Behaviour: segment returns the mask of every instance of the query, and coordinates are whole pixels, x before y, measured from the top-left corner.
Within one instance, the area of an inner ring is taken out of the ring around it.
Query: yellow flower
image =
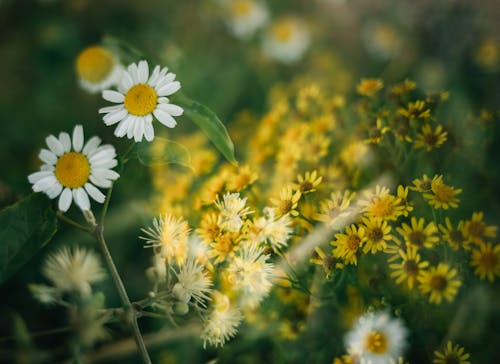
[[[406,279],[409,290],[413,289],[417,279],[428,266],[430,264],[426,261],[421,261],[420,256],[418,253],[418,249],[412,246],[408,246],[406,252],[401,249],[398,250],[402,261],[399,263],[390,264],[389,266],[393,271],[390,276],[395,279],[397,284],[402,284]]]
[[[374,254],[379,251],[383,251],[387,246],[387,242],[393,239],[393,236],[390,234],[391,230],[391,226],[384,220],[377,218],[370,217],[372,218],[363,217],[362,222],[364,226],[366,239],[365,244],[362,251],[366,254],[366,253],[370,252]]]
[[[237,171],[230,173],[227,177],[227,190],[230,191],[238,192],[246,188],[254,183],[258,178],[258,173],[247,164],[240,167]]]
[[[358,85],[357,86],[357,92],[361,95],[370,97],[377,93],[378,91],[382,89],[384,85],[381,79],[362,79]]]
[[[358,361],[356,361],[356,357],[349,355],[342,355],[341,357],[335,358],[334,357],[333,364],[354,364]]]
[[[439,178],[439,176],[434,176],[432,180],[425,174],[424,174],[422,178],[413,180],[414,187],[409,187],[411,190],[419,192],[427,192],[431,191],[432,185],[432,181],[433,181],[437,178]]]
[[[207,254],[210,258],[214,259],[214,264],[220,263],[226,260],[226,258],[234,256],[234,252],[237,250],[240,238],[240,234],[232,232],[227,232],[219,235],[211,244]]]
[[[292,186],[286,186],[281,189],[280,194],[280,199],[271,198],[271,202],[275,207],[278,216],[282,216],[288,213],[293,216],[298,216],[298,212],[296,209],[298,205],[298,201],[300,200],[301,196],[301,192],[297,191],[293,192]]]
[[[439,224],[439,229],[443,235],[443,241],[448,242],[452,249],[457,250],[461,247],[468,249],[469,245],[463,233],[464,223],[463,221],[459,221],[459,222],[455,228],[447,216],[445,219],[445,225]]]
[[[497,234],[497,226],[487,226],[483,219],[483,212],[473,212],[471,220],[465,221],[464,228],[464,234],[467,240],[473,243],[479,244],[484,242],[488,238],[496,238]]]
[[[426,108],[425,102],[421,100],[418,100],[414,102],[409,102],[406,109],[401,107],[397,112],[408,119],[420,119],[418,118],[425,119],[430,118],[430,109]]]
[[[445,210],[449,208],[457,208],[459,200],[455,196],[461,193],[463,191],[460,189],[454,189],[454,187],[448,185],[443,182],[443,176],[439,176],[433,179],[431,183],[431,189],[432,193],[424,193],[423,196],[428,202],[431,206],[437,209],[441,208]]]
[[[462,284],[460,280],[456,278],[457,272],[455,269],[451,269],[450,266],[444,263],[439,263],[437,267],[432,267],[422,273],[417,279],[419,283],[419,289],[423,295],[429,294],[429,302],[439,304],[445,299],[450,302],[454,299],[458,291],[458,289]]]
[[[403,117],[400,115],[396,115],[394,118],[393,123],[392,130],[394,134],[400,141],[411,142],[413,140],[410,135],[411,130],[409,121],[407,118]]]
[[[315,220],[322,221],[331,226],[335,225],[344,218],[348,216],[350,212],[349,209],[351,203],[356,193],[348,190],[342,191],[332,192],[329,199],[320,203],[320,212],[314,216]]]
[[[396,228],[397,232],[403,236],[406,243],[417,248],[423,248],[421,247],[431,248],[437,243],[439,242],[439,237],[435,234],[438,232],[437,228],[433,222],[428,223],[425,227],[425,222],[424,218],[419,218],[411,217],[411,226],[405,223],[402,223],[401,227]]]
[[[468,360],[470,358],[470,354],[465,352],[464,348],[457,345],[453,345],[451,341],[448,341],[447,345],[443,352],[438,351],[434,351],[434,357],[433,364],[448,364],[452,363],[455,364],[468,364],[472,363]]]
[[[408,217],[409,212],[413,211],[413,205],[408,199],[408,197],[409,187],[404,187],[403,185],[399,185],[397,188],[397,198],[399,198],[400,202],[400,206],[402,206],[402,208],[401,215],[406,217],[407,215]]]
[[[402,95],[407,93],[415,89],[417,84],[413,81],[406,79],[401,83],[394,85],[391,89],[391,93],[395,95]]]
[[[334,235],[336,240],[330,243],[336,248],[333,251],[333,256],[338,258],[342,258],[348,264],[357,265],[357,253],[358,251],[366,240],[364,228],[362,226],[358,227],[354,223],[350,226],[346,227],[346,234],[339,233]]]
[[[364,141],[368,143],[379,144],[383,137],[383,135],[387,133],[390,129],[389,127],[383,125],[382,120],[383,119],[377,118],[376,123],[376,124],[371,127],[368,131],[368,138]]]
[[[334,257],[330,255],[325,254],[323,250],[319,247],[315,247],[315,252],[316,250],[317,257],[310,259],[310,263],[312,263],[320,266],[324,269],[327,280],[333,271],[343,269],[344,265],[339,259]]]
[[[220,235],[222,231],[221,226],[222,221],[220,215],[214,212],[208,212],[203,215],[201,219],[199,228],[195,231],[200,237],[204,244],[208,245],[215,241]]]
[[[317,170],[310,172],[306,172],[304,176],[300,175],[297,176],[298,183],[294,184],[293,188],[300,192],[301,194],[305,194],[316,191],[316,187],[320,184],[322,180],[322,176],[318,176]]]
[[[385,220],[396,220],[402,214],[403,208],[400,204],[400,199],[390,194],[388,188],[377,185],[375,191],[369,191],[365,193],[365,198],[359,201],[359,205],[363,207],[363,212],[369,217],[379,218]]]
[[[438,125],[434,131],[428,123],[427,123],[422,126],[421,133],[418,133],[414,144],[416,148],[424,148],[428,151],[430,151],[434,148],[441,146],[447,139],[447,132],[443,130],[442,125]]]
[[[470,265],[475,268],[474,273],[482,279],[487,278],[491,282],[495,281],[495,276],[500,276],[500,245],[496,245],[494,246],[490,243],[480,243],[478,248],[474,248],[471,252],[471,260]]]

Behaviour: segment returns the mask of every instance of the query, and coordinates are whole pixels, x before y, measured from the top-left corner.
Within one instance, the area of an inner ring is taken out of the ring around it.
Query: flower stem
[[[111,273],[113,281],[117,289],[123,305],[130,315],[130,323],[136,344],[140,352],[143,362],[149,364],[151,363],[151,361],[137,322],[137,314],[129,298],[123,283],[120,277],[104,238],[102,224],[99,224],[96,228],[94,234],[99,243],[101,249],[108,267]]]
[[[57,218],[61,219],[60,220],[65,222],[72,226],[77,228],[86,232],[91,232],[91,229],[85,226],[84,226],[70,218],[66,216],[59,210],[56,213]]]

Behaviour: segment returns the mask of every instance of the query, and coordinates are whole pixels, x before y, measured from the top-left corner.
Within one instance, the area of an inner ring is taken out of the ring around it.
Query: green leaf
[[[134,150],[135,155],[141,163],[148,166],[158,164],[176,164],[191,168],[191,157],[188,149],[182,145],[166,138],[156,137],[153,143],[143,142],[137,144]]]
[[[175,103],[184,108],[184,114],[202,130],[221,153],[229,162],[235,165],[237,164],[234,153],[234,145],[224,125],[214,112],[207,107],[195,101],[190,99],[180,93],[175,99]]]
[[[40,249],[51,240],[57,229],[57,219],[55,213],[52,209],[50,200],[44,194],[39,193],[32,194],[13,205],[0,211],[0,283],[2,283],[19,269]]]

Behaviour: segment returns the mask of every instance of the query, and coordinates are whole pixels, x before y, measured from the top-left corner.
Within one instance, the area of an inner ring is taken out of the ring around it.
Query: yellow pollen
[[[386,198],[382,198],[374,201],[371,207],[371,211],[374,217],[378,217],[383,218],[391,214],[392,210],[392,205],[390,200]]]
[[[346,243],[348,249],[351,250],[357,250],[359,247],[360,239],[358,236],[354,235],[349,235],[351,236],[348,236]]]
[[[112,54],[107,50],[99,46],[93,46],[85,49],[79,55],[76,62],[76,71],[80,78],[91,83],[96,83],[105,79],[110,73],[115,64]]]
[[[287,42],[291,39],[293,31],[292,24],[288,21],[280,21],[280,22],[276,24],[273,28],[273,32],[277,39],[281,42]]]
[[[136,116],[144,116],[153,112],[156,107],[157,103],[158,96],[155,90],[150,86],[146,84],[137,84],[129,89],[125,96],[124,104],[129,113]]]
[[[367,350],[373,353],[378,354],[384,354],[386,351],[387,353],[388,345],[387,337],[383,334],[377,331],[373,331],[366,337],[365,344]]]
[[[247,15],[250,11],[250,2],[247,0],[242,0],[234,2],[233,2],[231,6],[231,11],[234,16],[243,16]]]
[[[90,173],[90,165],[87,158],[83,154],[75,152],[70,152],[59,157],[55,167],[55,175],[58,180],[64,187],[73,188],[78,188],[83,186],[88,180]]]

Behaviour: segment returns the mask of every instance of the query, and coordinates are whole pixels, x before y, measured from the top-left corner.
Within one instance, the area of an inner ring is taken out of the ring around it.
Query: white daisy
[[[291,63],[299,61],[309,46],[310,42],[310,36],[308,30],[304,24],[297,19],[290,17],[284,17],[274,22],[265,36],[263,42],[263,50],[265,54],[271,58],[284,63]]]
[[[361,363],[370,364],[385,364],[390,362],[390,360],[396,360],[402,355],[406,345],[406,340],[408,332],[401,319],[392,318],[385,312],[378,312],[376,313],[369,313],[359,318],[351,330],[345,337],[345,343],[348,353],[359,357]]]
[[[107,126],[118,124],[114,133],[118,138],[126,135],[129,139],[133,138],[137,142],[141,142],[144,136],[147,141],[154,140],[153,115],[160,122],[170,128],[175,127],[177,123],[173,117],[183,115],[183,109],[177,105],[171,104],[166,96],[172,95],[179,90],[181,86],[179,82],[175,80],[176,75],[168,72],[167,67],[156,66],[150,76],[148,62],[142,60],[138,64],[134,63],[129,65],[127,70],[122,73],[122,77],[118,87],[118,91],[110,90],[104,90],[102,94],[103,98],[118,105],[101,108],[98,113],[104,113],[103,120]]]
[[[49,198],[54,199],[59,196],[58,209],[64,212],[68,210],[73,200],[83,211],[90,210],[90,204],[89,195],[96,201],[102,204],[105,200],[105,195],[95,187],[109,188],[120,175],[111,169],[117,165],[116,154],[114,147],[108,144],[102,146],[100,137],[94,136],[84,145],[84,137],[82,125],[76,125],[71,139],[69,133],[61,132],[58,138],[51,134],[45,139],[49,149],[42,149],[39,154],[39,158],[44,162],[39,171],[28,176],[29,182],[33,184],[33,192],[44,192]]]
[[[226,23],[231,32],[237,37],[243,39],[248,39],[259,29],[263,27],[267,22],[269,18],[268,10],[262,2],[253,0],[226,0],[224,4],[227,14]]]
[[[114,55],[106,48],[99,46],[90,46],[82,51],[77,58],[75,66],[80,86],[85,90],[91,93],[96,93],[117,85],[120,80],[123,68],[119,63]]]

